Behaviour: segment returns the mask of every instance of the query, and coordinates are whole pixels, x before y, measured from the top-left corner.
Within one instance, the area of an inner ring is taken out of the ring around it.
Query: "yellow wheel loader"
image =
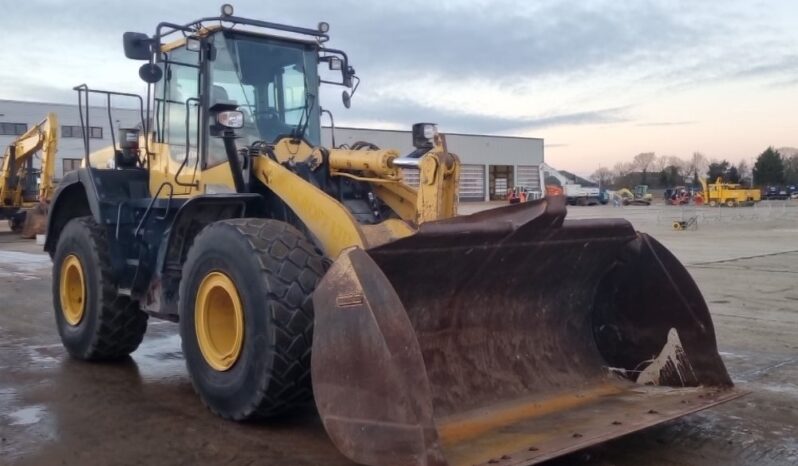
[[[5,149],[0,170],[0,217],[7,219],[12,231],[22,233],[23,237],[30,238],[45,232],[48,203],[54,192],[54,175],[57,146],[57,116],[50,112],[43,120],[18,137]],[[38,168],[34,166],[34,157],[41,153],[41,164]]]
[[[346,106],[359,81],[345,52],[327,47],[328,24],[305,28],[239,17],[225,4],[220,15],[184,24],[160,23],[153,34],[125,33],[123,40],[126,57],[145,61],[139,75],[149,84],[147,98],[77,86],[83,123],[88,120],[89,94],[137,100],[143,112],[139,128],[119,128],[113,146],[93,152],[86,138],[86,166],[64,177],[51,205],[45,248],[52,257],[55,318],[64,346],[73,357],[85,360],[119,359],[134,351],[142,340],[149,315],[178,322],[189,376],[204,405],[223,418],[238,420],[269,417],[314,401],[327,434],[341,452],[359,464],[412,465],[533,464],[739,397],[718,353],[710,314],[699,290],[681,263],[661,244],[622,220],[566,220],[565,199],[556,197],[498,208],[467,216],[456,217],[460,163],[432,124],[413,125],[414,152],[407,154],[362,143],[355,148],[321,146],[319,84],[343,85]],[[421,183],[416,190],[403,182],[402,169],[419,169]],[[114,169],[95,167],[91,162],[111,156]]]

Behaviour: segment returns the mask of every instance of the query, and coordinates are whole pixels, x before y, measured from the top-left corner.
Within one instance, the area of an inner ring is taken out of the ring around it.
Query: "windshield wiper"
[[[305,104],[296,127],[292,130],[292,135],[294,139],[302,139],[306,132],[310,119],[311,108],[315,103],[315,98],[316,96],[306,91],[305,96]]]
[[[309,92],[308,81],[308,76],[302,69],[305,94],[305,100],[302,112],[296,126],[292,132],[294,139],[301,139],[304,137],[310,118],[311,109],[315,102],[315,95]]]

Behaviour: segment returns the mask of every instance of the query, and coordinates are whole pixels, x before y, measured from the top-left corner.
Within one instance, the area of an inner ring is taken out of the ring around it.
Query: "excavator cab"
[[[154,35],[126,33],[123,41],[128,58],[146,61],[138,73],[149,84],[147,97],[76,87],[85,104],[89,93],[138,99],[142,113],[140,128],[127,128],[104,154],[124,162],[109,170],[94,166],[86,138],[86,167],[64,178],[51,208],[45,247],[53,259],[55,317],[65,348],[78,359],[116,359],[131,353],[141,343],[149,315],[178,322],[189,376],[205,405],[224,418],[242,420],[274,416],[313,400],[330,439],[344,455],[361,464],[431,466],[485,464],[525,465],[539,462],[739,397],[718,353],[711,318],[701,293],[682,264],[662,245],[623,219],[568,220],[562,195],[457,217],[459,161],[433,123],[413,125],[413,151],[407,155],[362,141],[349,147],[324,147],[320,140],[319,82],[343,86],[346,107],[359,82],[344,52],[326,47],[328,24],[312,29],[238,17],[227,4],[220,15],[184,24],[160,23]],[[419,171],[418,189],[404,182],[403,169]]]

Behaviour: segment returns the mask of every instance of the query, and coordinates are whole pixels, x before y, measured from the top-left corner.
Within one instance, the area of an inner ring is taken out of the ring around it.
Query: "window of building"
[[[0,135],[11,135],[15,136],[24,134],[27,130],[27,124],[23,123],[0,123]]]
[[[83,159],[72,159],[66,158],[62,159],[63,167],[63,174],[73,171],[79,168]]]
[[[69,125],[63,125],[61,128],[61,137],[66,138],[82,138],[83,136],[82,130],[81,126]],[[89,130],[90,130],[89,137],[93,139],[103,139],[103,127],[90,127]]]

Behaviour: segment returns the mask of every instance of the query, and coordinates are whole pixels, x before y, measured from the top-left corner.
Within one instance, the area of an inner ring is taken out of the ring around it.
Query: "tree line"
[[[798,185],[798,151],[783,154],[769,146],[765,151],[760,154],[752,167],[744,159],[735,165],[727,160],[708,159],[703,153],[695,152],[687,159],[674,156],[658,156],[653,152],[638,153],[630,162],[618,162],[612,167],[600,167],[589,177],[601,186],[613,188],[629,187],[639,184],[644,184],[654,187],[662,188],[686,185],[700,186],[700,179],[704,177],[712,181],[720,177],[726,182],[737,183],[748,186],[785,185]]]

